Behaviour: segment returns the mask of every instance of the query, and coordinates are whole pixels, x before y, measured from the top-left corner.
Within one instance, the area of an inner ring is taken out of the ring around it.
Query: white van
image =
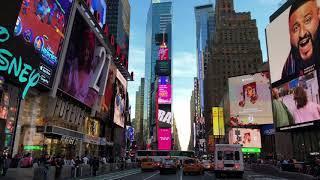
[[[217,178],[221,177],[222,173],[224,175],[236,175],[242,178],[244,171],[243,154],[241,150],[242,146],[243,145],[221,144],[216,144],[215,147],[215,173]]]

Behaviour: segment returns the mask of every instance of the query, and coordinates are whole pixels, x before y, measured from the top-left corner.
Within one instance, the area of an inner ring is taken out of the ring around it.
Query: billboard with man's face
[[[277,127],[289,126],[301,123],[308,122],[320,119],[319,90],[319,79],[320,41],[320,33],[319,29],[320,21],[320,12],[319,10],[320,0],[297,0],[292,2],[290,6],[285,10],[270,23],[266,29],[271,80],[273,101],[272,100],[274,120]]]
[[[262,72],[251,75],[246,75],[235,77],[229,78],[229,89],[230,111],[230,125],[233,126],[253,125],[268,124],[273,124],[272,111],[271,100],[269,84],[269,73],[264,73]]]

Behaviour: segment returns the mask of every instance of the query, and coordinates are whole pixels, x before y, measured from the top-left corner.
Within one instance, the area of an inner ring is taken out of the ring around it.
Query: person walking
[[[61,175],[62,170],[64,163],[64,162],[60,156],[59,155],[56,159],[55,157],[55,163],[54,163],[56,168],[55,177],[55,179],[59,179]]]
[[[2,176],[5,176],[9,167],[10,167],[11,161],[10,155],[7,154],[2,157],[4,157],[3,160],[3,167]]]
[[[94,157],[93,161],[92,161],[93,175],[93,176],[97,176],[97,172],[99,168],[99,161],[97,157]]]

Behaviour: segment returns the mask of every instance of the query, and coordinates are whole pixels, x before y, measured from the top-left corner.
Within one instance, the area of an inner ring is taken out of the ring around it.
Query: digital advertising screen
[[[25,43],[32,45],[35,50],[40,54],[42,60],[40,66],[40,83],[48,87],[51,87],[58,62],[59,57],[59,53],[61,52],[64,39],[65,39],[65,33],[72,5],[73,0],[24,0],[21,7],[14,31],[14,35],[19,37],[23,39]]]
[[[249,147],[261,148],[261,138],[260,131],[259,129],[255,129],[237,128],[232,128],[229,132],[229,144],[242,144],[244,148],[245,147],[251,148]]]
[[[213,126],[213,135],[216,136],[224,136],[225,134],[225,130],[224,117],[223,108],[221,107],[213,107],[212,110]]]
[[[163,43],[167,43],[168,41],[168,34],[166,33],[159,33],[155,34],[155,41],[156,45],[161,45]]]
[[[317,9],[319,8],[320,0],[313,1],[293,1],[292,5],[289,7],[277,17],[267,26],[266,31],[271,78],[271,83],[280,83],[284,81],[288,81],[300,75],[310,71],[310,67],[315,65],[319,57],[319,37],[319,21]]]
[[[172,93],[170,77],[168,76],[159,76],[158,83],[158,104],[171,104],[172,102]]]
[[[102,97],[101,106],[101,111],[103,114],[110,113],[113,96],[113,89],[116,78],[117,72],[117,68],[111,61],[109,69],[108,76],[107,84],[106,84],[104,96]]]
[[[98,63],[98,59],[94,57],[95,49],[97,45],[97,40],[93,32],[78,11],[76,14],[68,48],[62,77],[59,88],[63,91],[81,102],[89,107],[92,107],[98,97],[98,92],[91,88],[89,86],[94,77],[94,72],[96,71]]]
[[[113,122],[119,126],[123,128],[124,128],[125,119],[126,103],[126,93],[127,83],[125,79],[119,71],[117,69],[116,82],[115,80],[116,86],[116,91],[114,103],[114,118]]]
[[[230,125],[233,126],[254,125],[269,124],[273,123],[272,111],[270,90],[269,79],[269,73],[265,72],[261,72],[250,75],[246,75],[228,78],[229,88],[230,112]]]
[[[275,124],[277,128],[281,127],[294,125],[308,122],[318,120],[320,119],[319,90],[317,72],[313,71],[308,74],[303,75],[297,78],[292,80],[272,89],[272,98],[273,112]]]
[[[320,0],[308,1],[293,1],[290,6],[271,21],[266,30],[268,50],[272,87],[272,96],[273,114],[276,128],[291,126],[314,121],[320,119],[319,92],[319,75],[320,41],[319,30],[320,24],[318,15],[318,11],[320,4]]]
[[[159,103],[158,108],[158,115],[159,127],[162,128],[171,128],[173,117],[171,110],[171,105],[160,105]]]
[[[89,0],[90,6],[90,8],[89,6],[91,12],[97,19],[96,19],[102,29],[105,24],[106,24],[106,17],[107,9],[107,5],[105,0]]]
[[[171,132],[171,128],[161,129],[160,127],[158,130],[158,150],[171,150],[172,136]]]
[[[157,61],[156,64],[156,74],[160,76],[167,76],[171,75],[171,61]]]
[[[169,60],[169,50],[165,44],[163,45],[161,45],[158,52],[158,60],[161,60],[159,61],[164,60]]]

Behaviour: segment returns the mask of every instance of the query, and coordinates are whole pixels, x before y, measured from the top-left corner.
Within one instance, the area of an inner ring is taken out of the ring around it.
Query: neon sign
[[[40,78],[40,74],[39,74],[37,69],[33,69],[31,65],[22,62],[22,57],[17,58],[9,51],[5,49],[0,48],[0,72],[5,71],[7,71],[8,75],[12,75],[17,79],[18,79],[20,83],[24,83],[26,84],[22,94],[22,99],[24,99],[30,87],[34,87],[38,82]],[[5,27],[1,26],[0,27],[0,43],[3,43],[9,40],[10,36],[8,31]]]

